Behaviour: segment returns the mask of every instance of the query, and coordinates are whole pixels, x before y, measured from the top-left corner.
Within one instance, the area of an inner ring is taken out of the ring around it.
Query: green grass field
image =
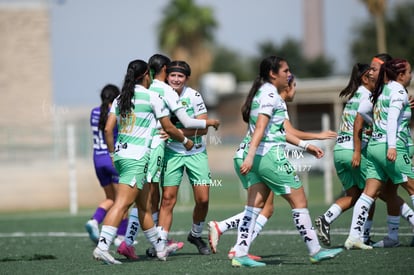
[[[122,265],[111,266],[105,265],[92,259],[92,252],[95,246],[89,239],[84,229],[84,224],[90,216],[94,209],[82,209],[78,215],[72,216],[66,211],[22,213],[0,213],[0,274],[250,274],[263,272],[269,274],[392,274],[412,274],[414,269],[414,248],[409,246],[412,238],[412,230],[406,221],[401,220],[400,229],[400,237],[401,247],[389,249],[376,249],[369,251],[352,250],[344,252],[332,260],[313,265],[309,261],[305,245],[294,228],[289,208],[282,198],[275,198],[275,214],[269,221],[261,235],[257,238],[251,249],[251,253],[262,256],[267,266],[255,269],[243,268],[232,268],[226,252],[235,242],[236,232],[225,232],[220,241],[218,254],[206,256],[199,255],[195,247],[185,240],[191,225],[191,203],[182,204],[178,206],[174,215],[174,221],[171,235],[174,239],[186,242],[184,248],[165,262],[147,258],[144,251],[150,246],[143,235],[139,233],[136,251],[141,259],[137,261],[126,261],[120,255],[115,256],[123,261]],[[221,176],[223,185],[215,187],[211,192],[211,202],[208,220],[225,218],[242,210],[243,202],[240,198],[239,186],[231,176]],[[314,178],[310,182],[309,209],[313,218],[325,211],[327,207],[323,202],[321,178]],[[332,226],[332,242],[334,247],[342,246],[347,236],[352,212],[349,211],[343,214]],[[386,215],[384,203],[378,201],[373,231],[373,238],[378,241],[387,233],[385,219]],[[339,195],[339,185],[335,184]],[[408,201],[407,196],[402,195]]]

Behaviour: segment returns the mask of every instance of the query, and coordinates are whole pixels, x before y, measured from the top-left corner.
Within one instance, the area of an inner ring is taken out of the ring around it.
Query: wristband
[[[114,152],[109,152],[110,157],[113,158],[114,156]]]
[[[186,137],[184,137],[184,141],[183,139],[182,144],[184,145],[188,142],[188,138]]]
[[[303,149],[306,150],[308,149],[306,148],[308,148],[310,144],[308,142],[301,140],[300,139],[298,146]]]

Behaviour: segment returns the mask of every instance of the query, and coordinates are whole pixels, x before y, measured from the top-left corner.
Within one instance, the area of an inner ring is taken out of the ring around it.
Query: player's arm
[[[110,113],[108,116],[108,117],[107,121],[105,125],[104,132],[106,142],[109,154],[113,154],[115,149],[114,146],[115,143],[114,138],[114,129],[117,123],[116,115],[114,113]]]

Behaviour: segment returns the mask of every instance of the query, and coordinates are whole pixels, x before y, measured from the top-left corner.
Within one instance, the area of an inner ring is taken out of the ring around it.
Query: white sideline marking
[[[22,232],[13,232],[11,233],[0,233],[0,238],[5,238],[16,237],[14,238],[23,237],[88,237],[87,233],[76,232],[70,233],[72,232],[34,232],[30,233]],[[299,233],[295,230],[265,230],[260,233],[260,235],[296,235]],[[331,230],[331,235],[347,235],[350,233],[346,230],[342,229]],[[180,236],[187,235],[189,231],[174,231],[169,233],[169,235]],[[226,231],[225,235],[235,235],[237,234],[236,230]],[[399,236],[412,236],[414,233],[399,233]],[[380,233],[376,232],[372,235],[379,236],[386,236],[388,233]],[[209,233],[205,230],[202,234],[206,235]]]

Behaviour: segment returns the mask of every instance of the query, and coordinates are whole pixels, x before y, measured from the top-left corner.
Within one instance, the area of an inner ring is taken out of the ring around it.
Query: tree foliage
[[[185,60],[191,66],[192,74],[190,81],[190,85],[197,85],[199,76],[209,70],[212,60],[210,45],[213,41],[213,32],[217,25],[212,8],[196,5],[193,0],[172,0],[164,9],[164,16],[159,24],[158,41],[160,48],[168,54],[173,59]]]
[[[414,3],[402,3],[402,4],[395,6],[395,8],[387,14],[385,21],[385,28],[387,35],[386,44],[387,42],[388,53],[394,57],[398,57],[407,59],[412,63],[414,59],[414,8]],[[351,45],[351,54],[353,57],[353,62],[369,62],[373,55],[378,53],[376,42],[374,38],[376,34],[375,23],[371,21],[365,22],[354,28],[355,36]]]
[[[293,39],[289,38],[283,42],[280,46],[273,44],[273,42],[269,41],[259,44],[259,56],[253,58],[253,63],[257,66],[263,58],[268,56],[273,55],[279,56],[284,58],[289,62],[290,69],[293,73],[299,77],[303,78],[308,77],[323,77],[332,74],[334,64],[332,60],[324,56],[320,56],[314,59],[308,59],[304,56],[301,43]]]

